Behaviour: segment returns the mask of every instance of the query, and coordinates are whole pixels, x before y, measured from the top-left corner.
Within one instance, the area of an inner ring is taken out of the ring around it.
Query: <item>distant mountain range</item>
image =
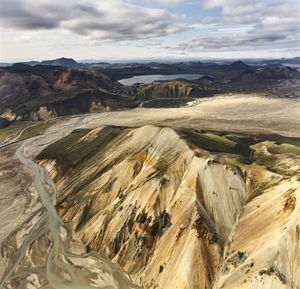
[[[300,78],[300,72],[293,68],[284,66],[269,66],[263,67],[251,66],[241,61],[237,61],[230,64],[217,65],[212,63],[193,62],[168,64],[153,63],[149,64],[131,64],[127,66],[116,65],[96,70],[84,68],[73,68],[77,62],[72,59],[60,58],[61,59],[44,61],[40,64],[31,65],[20,63],[0,69],[0,116],[10,121],[41,120],[52,118],[58,116],[82,113],[107,111],[135,107],[139,105],[146,107],[166,107],[179,106],[196,98],[211,96],[216,94],[239,93],[257,93],[262,92],[268,95],[291,97],[299,96],[295,85]],[[129,86],[124,86],[115,80],[122,77],[141,74],[166,74],[170,73],[174,74],[179,73],[202,73],[204,77],[194,80],[177,79],[169,81],[156,81],[147,85],[142,83]],[[9,124],[2,120],[2,127]],[[291,86],[288,81],[294,82]]]
[[[292,68],[287,66],[281,67],[271,67],[267,66],[267,67],[262,68],[255,71],[251,70],[247,70],[242,74],[244,75],[248,75],[255,76],[259,78],[268,79],[284,79],[299,78],[300,73],[296,70]]]
[[[201,68],[205,67],[231,63],[227,60],[203,61],[198,61],[170,62],[161,61],[153,62],[129,62],[127,63],[123,61],[119,63],[102,62],[101,60],[92,62],[92,61],[87,62],[81,61],[78,62],[71,58],[62,57],[57,59],[40,61],[33,61],[21,62],[32,66],[37,65],[44,65],[61,66],[71,68],[79,68],[102,69],[116,68],[151,67],[157,67],[161,69],[180,65],[183,67],[194,68]],[[247,59],[242,61],[249,65],[263,65],[261,66],[270,65],[300,65],[300,57],[296,57],[292,58],[268,59]],[[16,63],[0,62],[0,67],[4,67],[11,66]],[[236,61],[237,63],[240,61]]]
[[[270,60],[263,60],[262,62],[269,64],[276,63],[286,64],[286,65],[290,64],[294,64],[299,65],[300,63],[300,57],[296,57],[292,58],[285,58]]]
[[[26,64],[32,66],[39,65],[43,65],[60,66],[70,68],[77,68],[86,67],[86,65],[77,62],[73,59],[71,58],[67,58],[64,57],[60,58],[52,60],[45,60],[40,62],[38,61],[32,61],[22,62],[20,63]],[[0,67],[7,67],[15,64],[17,63],[0,63]]]

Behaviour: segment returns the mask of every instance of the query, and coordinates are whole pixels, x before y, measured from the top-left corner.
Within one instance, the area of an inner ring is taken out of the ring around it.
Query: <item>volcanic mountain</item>
[[[132,99],[113,93],[113,91],[121,87],[119,83],[102,74],[90,70],[82,69],[76,69],[54,66],[46,66],[42,65],[30,66],[22,63],[0,70],[0,114],[9,120],[33,120],[46,119],[55,116],[85,112],[104,111],[134,106]]]
[[[191,129],[147,125],[136,128],[104,126],[92,129],[79,129],[48,147],[37,156],[36,161],[48,170],[58,189],[56,207],[62,220],[73,228],[76,239],[84,243],[88,252],[94,250],[118,263],[131,277],[133,282],[148,289],[221,288],[295,288],[300,285],[299,273],[299,215],[300,210],[299,155],[299,139],[268,135],[249,135],[200,131]]]
[[[41,65],[48,65],[57,66],[61,66],[69,68],[78,68],[82,66],[81,64],[77,63],[74,59],[70,58],[66,58],[62,57],[62,58],[51,60],[45,60],[39,63]]]

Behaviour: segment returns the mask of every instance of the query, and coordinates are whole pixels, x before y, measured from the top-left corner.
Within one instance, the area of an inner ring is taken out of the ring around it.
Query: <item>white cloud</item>
[[[235,6],[241,5],[249,3],[249,1],[247,0],[203,0],[203,6],[205,9],[209,9],[218,7]],[[259,2],[256,0],[252,1],[255,2]]]
[[[175,49],[190,51],[195,50],[200,51],[233,50],[254,49],[256,48],[269,50],[276,49],[284,49],[288,50],[292,47],[299,49],[300,38],[299,37],[299,0],[271,1],[261,1],[255,0],[251,1],[245,0],[204,0],[203,5],[204,9],[218,8],[222,9],[218,18],[212,18],[210,23],[214,23],[214,29],[211,29],[209,33],[205,32],[205,36],[196,37],[190,41],[180,43]],[[224,31],[232,29],[232,33],[225,33]],[[237,30],[241,27],[241,33]],[[246,28],[245,32],[242,28]]]
[[[147,42],[146,41],[145,46],[160,46],[161,45],[161,41],[149,41],[151,42]]]
[[[169,7],[176,6],[187,1],[183,0],[142,0],[144,3],[153,4],[165,7]]]
[[[297,31],[297,29],[299,33],[299,19],[300,18],[291,16],[287,17],[277,16],[268,16],[261,20],[260,26],[264,29],[264,30],[276,32],[285,31]]]

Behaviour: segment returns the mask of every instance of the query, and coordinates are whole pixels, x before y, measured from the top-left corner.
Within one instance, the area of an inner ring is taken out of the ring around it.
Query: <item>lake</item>
[[[162,75],[156,74],[158,75],[146,75],[136,76],[129,78],[118,80],[121,84],[130,86],[136,83],[140,83],[149,84],[153,82],[153,81],[162,80],[172,80],[176,79],[181,78],[189,80],[197,79],[205,75],[200,74],[178,74],[166,75]]]

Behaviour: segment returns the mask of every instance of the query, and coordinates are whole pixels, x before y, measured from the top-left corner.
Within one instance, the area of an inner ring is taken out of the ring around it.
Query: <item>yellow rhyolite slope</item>
[[[300,206],[299,200],[300,194],[300,185],[296,177],[281,181],[278,185],[269,189],[262,195],[256,198],[251,202],[245,206],[234,234],[233,240],[227,249],[226,258],[224,265],[219,275],[219,279],[214,288],[299,288],[300,284]],[[238,251],[247,253],[247,260],[240,264],[235,264],[231,258]]]
[[[50,172],[56,183],[58,190],[57,209],[63,221],[70,224],[75,232],[75,238],[80,240],[87,246],[87,250],[93,249],[107,256],[128,272],[136,284],[141,284],[144,288],[177,289],[225,288],[291,288],[299,285],[299,218],[299,182],[296,177],[292,179],[285,179],[261,169],[238,166],[228,159],[223,159],[198,148],[193,147],[179,136],[173,129],[167,127],[145,126],[137,129],[125,129],[105,146],[100,146],[99,150],[85,162],[75,163],[73,168],[66,168],[52,160],[44,159],[40,161]],[[245,204],[247,197],[255,185],[263,180],[271,186],[266,192]],[[99,128],[82,137],[76,142],[88,145],[104,128]]]

